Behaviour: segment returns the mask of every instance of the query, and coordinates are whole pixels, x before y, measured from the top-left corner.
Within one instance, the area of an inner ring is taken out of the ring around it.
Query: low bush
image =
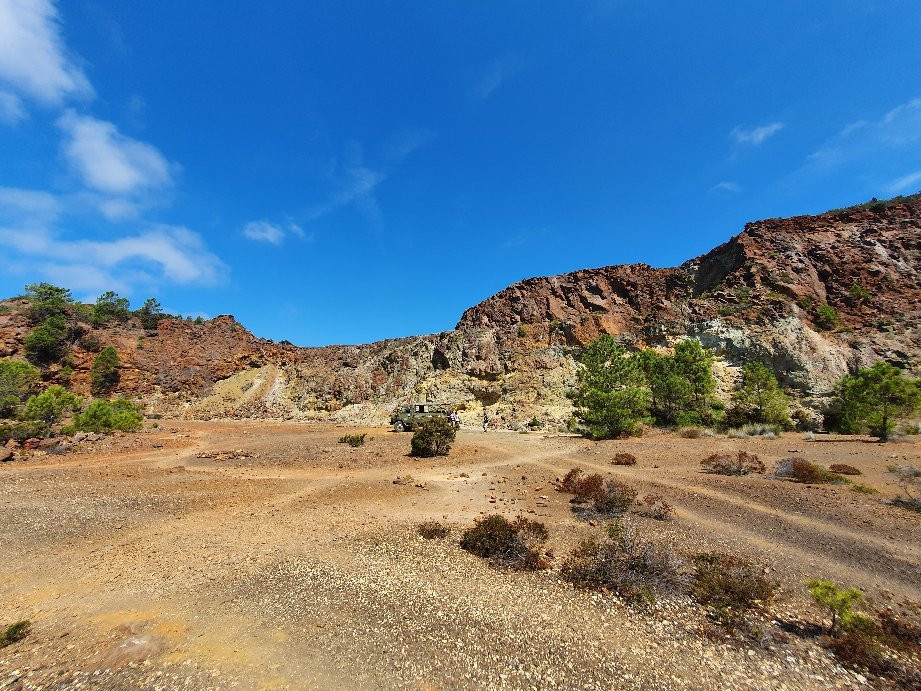
[[[742,430],[747,436],[778,436],[782,431],[781,426],[775,424],[757,423],[752,423],[750,424],[743,425]]]
[[[613,464],[620,466],[633,466],[637,464],[637,459],[633,454],[626,452],[618,452],[614,457]]]
[[[866,494],[879,494],[879,491],[876,489],[867,485],[860,483],[856,483],[851,485],[851,489],[856,492]]]
[[[700,438],[703,434],[703,430],[701,427],[693,426],[689,426],[687,427],[680,427],[677,431],[678,436],[685,438],[693,439]]]
[[[19,416],[24,420],[41,421],[48,427],[59,421],[67,412],[77,410],[81,404],[80,399],[59,385],[52,385],[40,394],[29,397]]]
[[[853,611],[853,606],[863,598],[863,592],[857,588],[849,588],[843,589],[833,582],[825,579],[810,579],[806,585],[815,603],[827,610],[829,617],[829,625],[825,632],[829,635],[834,636],[863,616]]]
[[[445,417],[438,416],[423,421],[417,425],[411,441],[411,456],[422,457],[447,456],[456,436],[456,431]]]
[[[834,483],[848,483],[847,479],[842,475],[835,473],[803,459],[793,458],[786,458],[777,463],[774,473],[775,477],[782,478],[805,484]]]
[[[143,417],[138,408],[129,400],[125,398],[120,398],[113,401],[99,399],[95,400],[82,412],[75,414],[67,432],[82,431],[100,433],[110,433],[117,430],[124,431],[137,431],[142,427]]]
[[[732,625],[738,622],[740,615],[765,603],[772,599],[778,586],[777,582],[763,575],[760,570],[748,561],[734,555],[722,553],[700,553],[693,558],[695,568],[692,585],[692,594],[697,601],[712,608],[716,619],[722,623]]]
[[[844,475],[862,475],[861,471],[855,467],[847,464],[842,464],[833,464],[828,467],[830,471]]]
[[[639,509],[640,513],[651,518],[664,521],[672,519],[675,514],[675,509],[661,495],[646,495],[639,504]]]
[[[727,431],[728,438],[733,439],[746,439],[749,435],[741,428],[732,428]]]
[[[594,501],[602,490],[604,485],[604,478],[599,474],[591,474],[589,475],[580,477],[573,487],[572,492],[574,496],[573,501],[581,503],[585,502]]]
[[[0,632],[0,649],[8,646],[25,638],[28,634],[31,628],[31,622],[27,620],[20,620],[8,626]]]
[[[911,465],[904,465],[906,466],[889,467],[890,472],[894,475],[904,495],[893,500],[894,504],[917,512],[921,512],[921,470]]]
[[[444,539],[449,535],[450,529],[443,524],[437,521],[425,521],[417,525],[417,531],[420,536],[426,539]]]
[[[730,453],[714,453],[701,461],[702,468],[707,473],[731,476],[742,476],[751,473],[763,474],[765,470],[764,464],[757,455],[740,450],[734,455]]]
[[[478,520],[474,526],[466,530],[460,543],[461,548],[490,561],[497,566],[525,570],[540,570],[548,567],[549,563],[541,552],[550,534],[543,523],[520,517],[511,522],[499,514],[493,514]]]
[[[366,436],[366,432],[361,434],[349,434],[341,436],[338,440],[338,443],[343,444],[347,444],[352,447],[359,447],[364,445]]]
[[[583,472],[580,468],[573,468],[563,477],[560,488],[563,492],[574,493],[576,487],[581,479]]]
[[[608,589],[633,602],[652,601],[658,595],[675,591],[680,584],[679,563],[671,553],[637,537],[631,524],[615,523],[609,527],[607,539],[592,539],[584,541],[570,555],[561,567],[561,577],[577,586],[598,589]]]
[[[14,422],[6,424],[0,424],[0,443],[5,443],[11,439],[17,441],[21,442],[31,438],[40,438],[45,437],[48,431],[48,426],[43,421],[35,420],[36,421]]]
[[[637,490],[625,483],[610,478],[594,497],[593,508],[598,513],[611,516],[622,515],[634,501],[637,495]]]

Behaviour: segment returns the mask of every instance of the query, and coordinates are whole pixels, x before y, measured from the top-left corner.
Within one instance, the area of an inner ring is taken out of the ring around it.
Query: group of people
[[[452,410],[449,415],[449,422],[454,429],[460,429],[461,423],[459,412],[455,410]]]

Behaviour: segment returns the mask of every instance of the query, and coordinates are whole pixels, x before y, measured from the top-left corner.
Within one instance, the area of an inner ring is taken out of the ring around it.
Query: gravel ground
[[[570,437],[463,430],[449,457],[422,461],[408,457],[409,436],[369,429],[366,446],[353,448],[335,442],[351,428],[286,423],[168,421],[158,428],[82,445],[67,455],[35,455],[0,466],[0,623],[30,618],[34,628],[25,640],[0,650],[0,688],[208,689],[213,688],[580,688],[887,688],[886,681],[841,668],[810,636],[793,635],[789,623],[820,622],[801,584],[818,575],[861,587],[880,606],[921,599],[921,554],[916,536],[921,517],[887,503],[896,493],[885,466],[921,460],[919,442],[882,445],[838,437],[812,443],[790,434],[775,440],[682,439],[660,433],[624,442],[594,443]],[[604,529],[576,515],[553,481],[574,466],[625,479],[643,494],[659,493],[676,507],[677,517],[666,523],[633,514],[638,532],[685,559],[697,551],[717,549],[750,556],[782,583],[780,598],[758,621],[758,638],[715,635],[702,610],[683,596],[663,598],[650,607],[629,606],[612,595],[574,589],[559,578],[559,565],[575,543]],[[458,548],[460,532],[480,514],[497,513],[541,519],[551,531],[552,568],[539,574],[497,570]],[[701,474],[698,461],[715,449],[756,452],[768,466],[795,454],[821,463],[846,462],[862,469],[861,481],[881,491],[879,495],[860,495],[844,487],[799,485],[762,477],[730,478]],[[428,541],[416,536],[414,524],[432,518],[453,526],[448,539]],[[619,450],[637,455],[636,467],[615,466],[610,462]]]

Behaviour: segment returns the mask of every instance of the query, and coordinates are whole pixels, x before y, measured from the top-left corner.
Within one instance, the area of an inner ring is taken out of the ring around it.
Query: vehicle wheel
[[[393,428],[395,432],[401,432],[405,431],[405,426],[403,422],[402,421],[398,421],[394,423]]]

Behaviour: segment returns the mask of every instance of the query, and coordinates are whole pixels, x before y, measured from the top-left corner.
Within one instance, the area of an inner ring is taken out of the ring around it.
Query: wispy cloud
[[[753,127],[737,126],[730,132],[730,136],[737,144],[742,145],[758,146],[781,130],[785,125],[780,122],[773,122],[768,124]]]
[[[482,101],[488,98],[508,80],[522,69],[523,65],[521,59],[516,55],[507,55],[497,59],[490,63],[482,74],[473,85],[470,92],[472,98],[476,101]]]
[[[307,240],[312,240],[314,235],[305,233],[301,226],[289,220],[284,223],[274,223],[264,220],[247,222],[243,227],[242,234],[249,239],[281,246],[287,237],[292,236]]]
[[[0,0],[0,80],[7,83],[18,91],[45,104],[58,105],[67,97],[92,96],[93,90],[83,71],[68,54],[61,39],[59,15],[55,6],[50,0]]]
[[[710,188],[710,192],[724,195],[741,193],[742,189],[741,186],[736,182],[732,181],[722,181]]]
[[[0,123],[11,125],[15,124],[25,119],[26,113],[21,100],[16,94],[6,91],[0,90]]]
[[[433,130],[419,127],[408,127],[399,131],[388,139],[384,146],[384,154],[388,161],[395,163],[400,162],[415,151],[429,143],[435,138],[436,134]]]
[[[889,194],[895,195],[904,192],[916,192],[921,190],[921,170],[905,175],[890,182],[887,187]]]

